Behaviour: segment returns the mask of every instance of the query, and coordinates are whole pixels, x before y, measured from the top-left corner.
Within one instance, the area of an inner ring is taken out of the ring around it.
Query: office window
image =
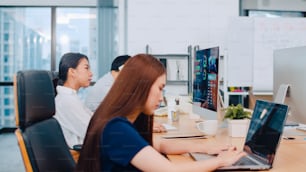
[[[11,81],[12,79],[12,77],[5,76],[4,79],[4,81],[8,82],[6,81]]]
[[[4,21],[3,26],[4,31],[9,31],[10,26],[9,28],[9,22],[5,22]]]
[[[20,70],[29,69],[50,69],[51,35],[51,8],[17,7],[2,7],[0,10],[1,25],[4,25],[3,30],[0,30],[0,34],[3,35],[4,39],[3,52],[0,52],[0,57],[3,57],[3,54],[6,54],[5,58],[0,60],[3,61],[8,61],[8,58],[15,63],[9,63],[9,70],[3,71],[3,74],[13,76],[13,74]],[[5,77],[4,81],[12,81],[12,77]]]
[[[8,41],[9,39],[9,35],[10,34],[6,33],[4,35],[4,41]]]
[[[4,101],[4,105],[9,105],[10,104],[10,100],[7,98],[5,98]]]
[[[96,59],[97,60],[95,52],[97,48],[97,44],[95,40],[97,36],[97,31],[96,8],[57,8],[56,13],[56,44],[57,48],[56,61],[56,69],[58,69],[59,62],[62,55],[67,52],[79,52],[88,56],[91,66],[98,63],[96,63]],[[98,72],[94,70],[93,73],[95,74]],[[95,69],[93,66],[91,70]]]
[[[4,73],[9,73],[9,67],[10,66],[6,65],[4,67]]]
[[[6,63],[7,63],[9,59],[8,55],[5,55],[3,56],[4,60],[2,60]]]
[[[3,29],[0,29],[0,36],[4,38],[0,43],[3,47],[3,51],[0,54],[0,60],[6,62],[7,62],[9,58],[15,63],[11,64],[11,75],[19,70],[33,69],[58,70],[58,66],[60,58],[65,52],[79,52],[85,54],[89,57],[93,70],[94,76],[97,76],[97,63],[97,39],[97,22],[96,13],[97,9],[92,7],[77,8],[73,7],[69,8],[57,7],[2,7],[0,10],[1,25],[4,25]],[[53,40],[51,36],[52,27],[56,29],[55,33],[56,41],[56,51],[55,68],[51,69],[51,62],[53,57],[51,57],[51,44]],[[51,26],[52,8],[55,8],[55,26]],[[7,54],[5,58],[3,54]]]
[[[5,117],[6,116],[10,116],[11,114],[11,110],[9,109],[5,109],[4,112]]]
[[[94,76],[97,76],[97,63],[97,39],[97,17],[96,13],[97,9],[92,7],[69,7],[4,7],[0,7],[0,25],[5,26],[0,28],[0,34],[3,39],[0,42],[3,48],[0,52],[0,61],[3,62],[13,61],[15,63],[10,63],[10,73],[2,73],[12,75],[20,70],[33,69],[58,70],[58,66],[60,58],[65,52],[79,52],[85,54],[89,57],[93,70]],[[53,28],[55,28],[56,45],[54,53],[56,57],[51,57],[51,46],[53,39],[51,33]],[[52,16],[52,12],[56,13],[54,21],[56,21],[55,26],[51,26]],[[51,62],[55,63],[55,68],[51,69]]]
[[[13,93],[12,90],[12,88],[6,87],[4,87],[4,94],[8,95],[12,93]]]
[[[14,108],[13,91],[13,87],[11,86],[1,86],[0,89],[0,127],[6,127],[10,126],[13,127],[15,126],[14,117]]]
[[[0,36],[1,34],[0,44],[3,47],[0,51],[0,63],[4,64],[0,69],[0,82],[4,82],[9,83],[13,81],[13,76],[18,70],[33,69],[43,69],[50,70],[50,64],[51,60],[50,56],[51,50],[51,8],[47,8],[11,7],[0,7],[0,27]],[[2,104],[0,104],[0,126],[14,126],[14,115],[13,86],[5,86],[1,85],[0,99],[2,99]]]
[[[10,7],[0,7],[0,82],[13,83],[13,76],[17,71],[30,69],[57,70],[60,58],[65,52],[79,52],[87,55],[93,70],[94,76],[98,76],[97,73],[98,65],[97,60],[97,22],[96,13],[97,9],[93,7]],[[0,128],[4,125],[11,123],[3,123],[4,119],[3,116],[10,115],[14,115],[13,86],[0,85],[0,102],[4,103],[0,105]],[[57,39],[52,38],[52,29],[55,29],[54,36]],[[55,52],[51,52],[52,45],[55,45]],[[51,21],[55,21],[54,26],[51,25]],[[56,17],[53,20],[52,16]]]
[[[9,52],[9,45],[5,44],[3,45],[3,49],[5,52]]]

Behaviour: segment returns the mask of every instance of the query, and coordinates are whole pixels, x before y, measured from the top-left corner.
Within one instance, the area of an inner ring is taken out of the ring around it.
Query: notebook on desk
[[[261,100],[257,100],[255,106],[250,124],[247,135],[245,141],[243,150],[247,153],[247,155],[231,166],[223,167],[217,170],[266,170],[272,168],[272,166],[279,143],[281,136],[283,132],[284,125],[288,111],[288,107],[287,105],[270,102]],[[197,160],[201,160],[205,159],[212,158],[204,154],[196,153],[190,153],[193,159]]]
[[[205,135],[201,133],[169,133],[164,135],[163,134],[162,138],[167,139],[201,139],[205,138],[203,139],[207,138],[206,135]]]

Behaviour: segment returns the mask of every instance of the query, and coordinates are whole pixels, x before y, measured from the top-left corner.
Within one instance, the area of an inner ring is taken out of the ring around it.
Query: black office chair
[[[74,171],[75,163],[69,150],[69,148],[65,141],[61,128],[57,120],[52,117],[55,112],[55,105],[54,98],[55,94],[52,81],[52,74],[50,71],[36,70],[29,70],[25,71],[19,71],[14,79],[15,105],[17,130],[15,132],[23,159],[26,171],[43,172],[47,171],[66,172]]]

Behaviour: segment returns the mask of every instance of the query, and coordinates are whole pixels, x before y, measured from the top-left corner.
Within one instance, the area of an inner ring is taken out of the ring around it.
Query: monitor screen
[[[277,92],[281,85],[284,84],[289,85],[286,95],[284,104],[286,104],[289,106],[288,121],[296,122],[306,124],[305,101],[306,103],[306,70],[305,66],[306,62],[306,46],[302,47],[299,47],[274,50],[274,57],[273,62],[274,66],[273,69],[273,90],[274,100],[277,96]]]
[[[193,90],[193,103],[195,107],[193,111],[206,119],[217,118],[217,112],[218,90],[218,77],[219,47],[214,47],[212,48],[204,49],[196,51],[194,63],[194,67]]]

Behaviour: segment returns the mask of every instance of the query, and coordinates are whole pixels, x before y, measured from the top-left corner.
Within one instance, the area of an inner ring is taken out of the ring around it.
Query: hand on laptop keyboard
[[[240,165],[238,166],[247,165],[256,165],[256,163],[247,157],[243,157],[240,159],[235,163],[234,164],[235,166]]]
[[[222,166],[229,166],[233,164],[247,154],[244,152],[239,151],[234,148],[236,147],[233,147],[229,149],[230,150],[224,151],[219,153],[217,157],[218,158],[222,159],[222,164],[223,162]]]

